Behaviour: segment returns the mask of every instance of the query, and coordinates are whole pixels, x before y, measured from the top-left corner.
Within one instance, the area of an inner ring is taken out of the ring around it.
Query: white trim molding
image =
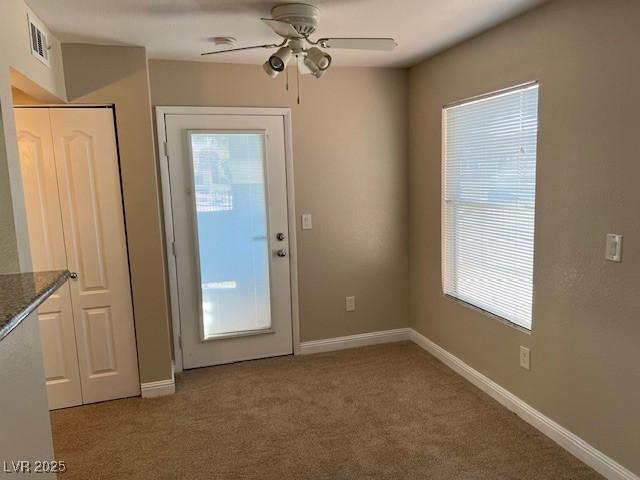
[[[553,440],[569,452],[605,477],[610,480],[640,480],[640,477],[624,467],[576,435],[532,407],[521,399],[471,367],[455,356],[413,329],[410,329],[409,339],[437,358],[446,365],[496,400],[505,407],[516,414],[535,428]]]
[[[410,328],[401,328],[390,330],[382,331],[318,340],[301,342],[297,353],[304,355],[345,349],[392,342],[405,341],[410,339]]]
[[[152,398],[162,396],[171,395],[175,393],[175,382],[173,378],[169,379],[145,383],[141,383],[141,394],[142,398]]]

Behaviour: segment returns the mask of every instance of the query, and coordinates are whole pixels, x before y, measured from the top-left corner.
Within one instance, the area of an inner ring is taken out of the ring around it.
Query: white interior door
[[[67,269],[67,264],[52,141],[49,113],[49,109],[17,108],[15,112],[22,178],[33,268],[34,271]],[[50,410],[82,404],[82,396],[69,285],[67,283],[46,300],[38,310],[38,315],[49,406]]]
[[[56,168],[68,266],[69,270],[79,275],[70,282],[83,400],[87,403],[136,395],[140,393],[135,336],[118,161],[112,110],[107,108],[55,108],[50,110]]]
[[[291,281],[290,277],[284,120],[283,116],[255,115],[170,114],[165,116],[175,247],[183,363],[184,369],[292,353]]]

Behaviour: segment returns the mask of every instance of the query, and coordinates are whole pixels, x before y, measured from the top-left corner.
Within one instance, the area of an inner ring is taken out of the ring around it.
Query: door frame
[[[287,207],[289,246],[289,266],[291,289],[291,308],[293,351],[296,355],[300,353],[300,337],[298,291],[298,278],[295,201],[293,163],[291,108],[231,107],[160,106],[155,106],[155,115],[161,183],[162,201],[164,213],[165,243],[170,292],[171,318],[174,358],[174,372],[183,372],[183,360],[181,340],[181,329],[178,297],[177,266],[174,247],[174,228],[169,169],[169,160],[167,153],[166,115],[232,115],[279,116],[283,118],[285,146],[285,162],[287,193]]]

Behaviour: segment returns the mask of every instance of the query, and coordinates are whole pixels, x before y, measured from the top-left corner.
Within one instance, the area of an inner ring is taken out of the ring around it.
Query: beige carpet
[[[283,357],[189,371],[178,376],[176,395],[154,399],[126,399],[52,412],[56,458],[66,460],[69,471],[60,479],[256,479],[430,479],[596,479],[603,478],[412,343],[399,343],[304,357]]]

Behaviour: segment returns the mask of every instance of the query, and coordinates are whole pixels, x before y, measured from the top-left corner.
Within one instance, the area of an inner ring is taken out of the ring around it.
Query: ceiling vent
[[[31,16],[28,16],[29,31],[30,39],[30,46],[32,55],[49,67],[49,47],[47,35],[41,25],[34,20]]]

